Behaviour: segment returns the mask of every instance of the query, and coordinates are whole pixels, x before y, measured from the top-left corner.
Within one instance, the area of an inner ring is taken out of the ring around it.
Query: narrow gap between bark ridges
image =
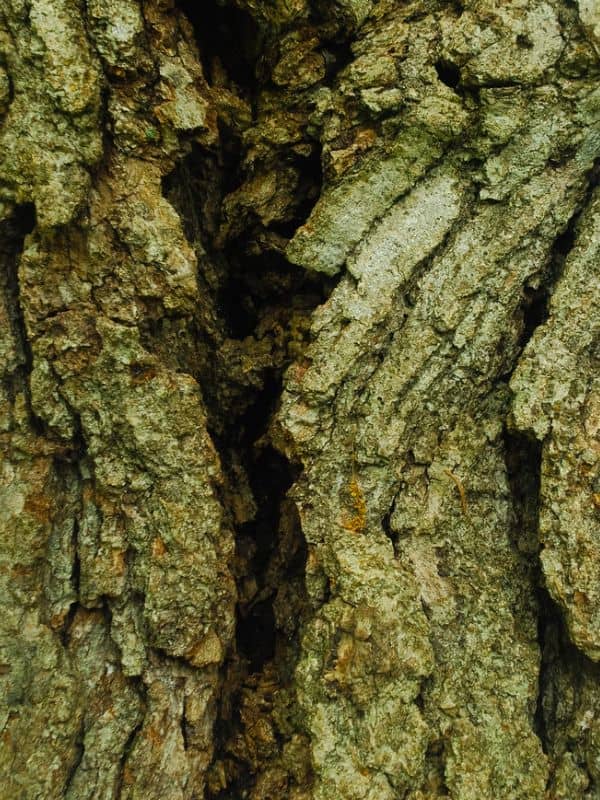
[[[19,260],[23,250],[26,236],[34,230],[36,222],[35,207],[31,202],[17,207],[12,217],[0,223],[0,239],[5,248],[0,257],[4,263],[4,272],[2,279],[5,283],[5,294],[8,306],[7,310],[20,365],[13,371],[8,389],[12,400],[18,391],[23,392],[29,407],[31,424],[38,433],[43,433],[43,425],[33,412],[31,408],[29,382],[33,362],[30,343],[27,335],[20,297]]]
[[[576,650],[569,641],[560,609],[552,599],[547,589],[539,555],[542,547],[539,532],[539,509],[541,498],[541,483],[543,446],[541,442],[513,430],[505,430],[504,439],[507,474],[512,494],[515,519],[515,547],[522,553],[536,555],[535,561],[529,563],[530,575],[535,597],[537,617],[537,634],[540,659],[538,690],[533,726],[545,754],[551,754],[553,745],[551,720],[552,712],[548,707],[553,664],[560,649],[560,660],[567,664]],[[587,205],[597,179],[598,167],[596,163],[588,177],[588,188],[582,200],[561,233],[555,239],[546,271],[537,287],[525,287],[522,310],[522,330],[518,345],[521,355],[538,327],[547,321],[549,314],[549,303],[556,285],[562,275],[566,261],[575,244],[578,222]]]
[[[255,67],[261,44],[261,34],[255,20],[249,13],[230,4],[226,6],[212,0],[198,4],[195,0],[177,0],[176,5],[184,14],[193,27],[199,49],[204,75],[210,84],[214,81],[215,60],[221,63],[227,74],[243,92],[253,94],[255,85]]]
[[[281,395],[283,371],[307,344],[311,311],[326,299],[335,284],[330,279],[309,273],[287,261],[279,250],[262,246],[256,236],[257,220],[250,215],[248,223],[231,235],[223,235],[223,200],[243,182],[244,147],[238,134],[219,121],[220,141],[214,152],[192,144],[189,154],[163,182],[163,193],[180,214],[185,232],[198,257],[200,308],[190,331],[198,350],[192,370],[201,387],[207,411],[209,431],[218,451],[226,478],[220,497],[236,536],[236,557],[233,565],[239,596],[236,614],[236,641],[223,666],[223,685],[214,733],[215,750],[206,795],[214,800],[241,796],[255,784],[261,768],[239,749],[239,741],[251,736],[248,714],[268,714],[272,683],[281,687],[291,680],[300,620],[295,616],[291,626],[281,622],[277,596],[293,585],[303,592],[306,548],[293,506],[285,497],[299,472],[269,441],[268,427]],[[212,84],[217,59],[229,80],[228,84],[253,106],[261,89],[259,63],[265,35],[246,13],[211,2],[200,7],[186,0],[177,3],[193,26],[207,79]],[[319,193],[322,179],[319,148],[314,147],[308,157],[284,152],[299,171],[298,202],[293,218],[269,224],[268,233],[281,240],[289,238],[308,215]],[[236,492],[250,497],[255,509],[241,518],[236,509]],[[146,334],[148,347],[160,337],[160,323]],[[241,374],[237,365],[242,361],[250,368]]]
[[[533,721],[533,727],[541,743],[543,751],[547,754],[548,748],[547,734],[543,706],[545,688],[544,659],[546,629],[555,610],[551,608],[539,560],[539,546],[538,525],[542,448],[540,442],[513,431],[504,431],[504,443],[507,474],[511,490],[514,519],[514,545],[527,565],[529,578],[535,599],[535,611],[537,615],[537,635],[541,661],[538,679],[538,691]]]

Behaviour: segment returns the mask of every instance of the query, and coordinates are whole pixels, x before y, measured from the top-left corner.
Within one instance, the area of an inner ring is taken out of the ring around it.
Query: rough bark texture
[[[0,715],[0,799],[7,800],[578,800],[600,798],[600,243],[600,8],[595,0],[222,0],[3,0],[0,10]]]

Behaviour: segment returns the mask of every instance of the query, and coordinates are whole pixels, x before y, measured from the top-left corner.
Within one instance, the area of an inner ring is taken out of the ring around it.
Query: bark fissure
[[[115,800],[120,800],[123,795],[123,788],[126,777],[127,762],[137,738],[141,731],[143,726],[143,719],[132,729],[121,751],[119,765],[117,772],[117,776],[114,789],[114,795]],[[145,692],[143,684],[140,680],[137,684],[137,688],[143,698]]]
[[[12,218],[2,223],[0,234],[0,242],[2,243],[4,268],[2,277],[4,285],[4,294],[6,305],[7,322],[11,326],[15,350],[10,377],[13,383],[12,394],[17,388],[24,393],[28,401],[32,423],[38,426],[41,424],[31,410],[29,380],[32,367],[32,356],[30,340],[27,334],[20,297],[19,259],[23,249],[26,236],[33,231],[35,224],[35,210],[33,204],[26,204],[16,208]]]
[[[183,12],[193,27],[205,75],[210,84],[215,85],[224,74],[235,83],[237,89],[252,98],[256,91],[256,78],[255,71],[260,53],[262,41],[261,31],[254,17],[242,8],[230,5],[223,5],[215,0],[210,0],[200,6],[192,0],[177,0],[176,4]]]
[[[85,754],[85,749],[84,742],[86,730],[85,716],[81,721],[74,744],[75,756],[66,779],[63,792],[68,796],[71,790],[73,781],[81,764]]]
[[[507,474],[512,494],[516,550],[537,558],[528,568],[537,615],[537,634],[540,659],[537,696],[533,724],[545,755],[553,755],[554,743],[547,721],[548,713],[545,706],[554,676],[549,651],[556,647],[556,626],[561,627],[559,607],[552,600],[545,584],[545,578],[539,559],[543,544],[540,535],[539,524],[540,494],[542,467],[542,442],[511,429],[505,429],[504,436]],[[514,367],[538,328],[548,321],[549,304],[554,288],[562,276],[566,260],[575,244],[578,224],[590,202],[597,180],[597,164],[587,175],[587,188],[563,230],[555,239],[544,271],[534,286],[524,286],[524,301],[521,309],[522,319],[522,330],[518,345],[519,354],[510,373],[514,373]],[[562,657],[567,665],[569,658],[566,649]],[[553,777],[550,773],[547,786],[552,785]]]
[[[533,726],[539,738],[544,752],[548,753],[548,742],[543,710],[543,700],[546,689],[544,672],[545,630],[552,615],[547,606],[548,599],[539,562],[539,496],[541,477],[541,444],[521,434],[504,430],[504,443],[507,475],[512,495],[513,527],[514,546],[516,551],[526,558],[528,563],[528,577],[531,583],[537,616],[537,634],[540,662],[536,705],[533,717]]]
[[[72,545],[73,557],[70,582],[75,598],[70,605],[62,626],[61,633],[61,639],[64,647],[68,647],[71,627],[79,607],[80,585],[80,575],[81,571],[80,559],[78,550],[79,528],[79,523],[76,518],[73,522]]]
[[[223,268],[215,297],[216,321],[222,335],[210,357],[217,379],[205,390],[211,433],[229,478],[221,498],[235,521],[240,476],[248,486],[248,500],[254,507],[235,523],[238,599],[236,615],[236,647],[224,664],[225,682],[215,729],[215,747],[209,796],[216,798],[237,797],[251,791],[262,770],[250,743],[257,714],[264,715],[265,724],[272,725],[262,693],[285,690],[292,678],[298,621],[282,623],[275,608],[281,588],[287,584],[302,585],[306,547],[292,509],[286,502],[286,493],[297,477],[298,470],[274,448],[269,439],[269,425],[280,398],[282,373],[305,345],[302,320],[308,320],[312,309],[326,298],[329,289],[327,281],[312,278],[277,255],[239,257],[240,241],[219,252],[219,246],[208,242],[208,251]],[[270,341],[269,347],[259,352],[260,366],[251,384],[235,391],[235,407],[231,405],[230,359],[253,357],[253,348]],[[274,727],[272,749],[281,750],[283,737]],[[240,714],[239,708],[253,708],[255,702],[261,709]],[[290,316],[289,302],[295,297],[294,307]],[[290,617],[291,608],[278,613]],[[240,740],[248,743],[240,748]]]
[[[549,302],[552,296],[553,290],[563,273],[565,262],[575,243],[576,233],[579,221],[589,205],[600,174],[600,161],[591,168],[586,178],[586,188],[579,203],[560,234],[558,234],[553,243],[546,268],[541,276],[537,276],[537,284],[524,287],[524,300],[522,309],[523,323],[523,329],[518,345],[521,354],[538,327],[542,325],[547,321],[549,312]]]
[[[283,373],[292,361],[301,359],[308,340],[308,327],[313,309],[326,300],[337,281],[311,274],[287,261],[282,251],[283,243],[307,217],[321,186],[320,150],[311,147],[310,155],[290,158],[298,177],[297,201],[284,220],[271,220],[258,234],[254,215],[230,233],[226,198],[237,190],[242,175],[244,151],[238,134],[228,124],[221,124],[218,152],[192,145],[191,154],[163,180],[163,192],[179,213],[186,236],[196,253],[202,304],[194,326],[200,366],[191,370],[202,387],[211,435],[227,477],[218,494],[235,531],[236,561],[234,568],[238,589],[235,647],[224,659],[224,681],[215,722],[215,746],[209,778],[209,797],[237,797],[252,790],[259,780],[268,780],[269,760],[275,761],[274,780],[281,780],[283,748],[289,736],[272,717],[273,697],[290,690],[297,653],[306,548],[293,505],[285,498],[299,471],[270,442],[269,425],[279,401]],[[257,29],[245,38],[245,50],[234,64],[229,59],[227,42],[249,23],[242,12],[231,17],[231,29],[223,31],[223,9],[207,9],[217,22],[207,38],[204,11],[181,5],[193,24],[206,71],[213,86],[223,80],[254,107],[260,84],[263,34]],[[268,752],[257,751],[252,727],[264,725],[272,738],[261,746]],[[155,348],[161,332],[148,330],[147,344]],[[249,365],[241,373],[239,363]]]

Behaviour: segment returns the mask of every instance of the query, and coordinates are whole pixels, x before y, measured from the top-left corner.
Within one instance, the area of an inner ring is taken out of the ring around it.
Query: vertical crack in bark
[[[565,261],[574,245],[578,223],[582,214],[590,202],[591,196],[600,176],[600,159],[598,159],[588,174],[587,179],[587,185],[580,202],[565,227],[555,238],[546,270],[537,283],[526,287],[524,291],[524,299],[521,309],[523,322],[521,336],[519,342],[519,355],[522,353],[537,328],[546,322],[549,312],[549,302],[555,287],[563,272]]]
[[[204,389],[211,433],[218,449],[227,478],[222,500],[236,532],[236,575],[239,593],[236,645],[225,666],[225,682],[215,737],[216,749],[208,797],[234,797],[254,784],[269,759],[276,759],[281,742],[270,717],[275,693],[291,680],[298,620],[290,621],[300,609],[277,609],[281,587],[293,585],[303,592],[305,545],[292,505],[284,499],[297,476],[295,468],[271,445],[266,431],[280,395],[283,369],[302,350],[312,309],[326,298],[327,287],[273,254],[258,258],[246,258],[233,247],[209,257],[221,266],[220,286],[215,298],[218,317],[214,336],[204,336],[204,342],[212,342],[211,371],[215,379],[208,386],[204,377],[197,375]],[[258,723],[270,727],[272,739],[264,755],[257,754],[252,747],[252,728]],[[240,360],[248,365],[249,379],[236,384]]]
[[[185,233],[197,256],[201,304],[191,326],[197,351],[178,355],[180,367],[192,372],[201,387],[207,411],[209,431],[220,455],[225,481],[220,493],[223,507],[236,536],[236,554],[234,567],[238,588],[236,644],[225,660],[223,686],[214,734],[215,750],[206,793],[212,800],[251,795],[257,783],[284,791],[289,782],[282,752],[290,738],[290,725],[281,722],[290,712],[293,671],[298,649],[297,635],[303,607],[306,549],[295,508],[285,495],[297,476],[297,469],[269,442],[268,425],[280,397],[283,371],[300,356],[307,342],[312,311],[332,292],[334,281],[291,264],[283,257],[284,244],[308,215],[322,185],[320,148],[311,143],[300,152],[283,152],[281,157],[296,175],[292,206],[282,216],[265,220],[253,208],[234,221],[228,204],[243,182],[247,147],[239,130],[222,115],[219,120],[220,143],[214,152],[193,144],[188,155],[163,181],[163,193],[179,213]],[[216,91],[225,86],[255,111],[267,54],[266,34],[247,13],[212,3],[200,8],[184,0],[178,4],[194,28],[206,76]],[[171,359],[160,326],[146,332],[146,345]]]
[[[580,209],[570,220],[565,229],[555,240],[551,256],[546,273],[539,285],[525,287],[524,292],[523,317],[523,328],[519,344],[519,352],[523,351],[536,329],[547,320],[549,311],[548,306],[554,286],[562,273],[565,260],[574,243],[576,223],[581,213]]]
[[[456,91],[460,83],[461,77],[460,68],[454,63],[442,59],[438,61],[433,65],[439,78],[443,83],[454,91]]]
[[[79,727],[74,745],[75,756],[65,781],[63,790],[64,796],[68,796],[73,781],[83,760],[85,752],[84,739],[85,739],[86,725],[85,714],[82,719]]]
[[[225,5],[211,0],[200,5],[193,0],[177,0],[176,4],[192,25],[199,49],[204,75],[210,83],[214,84],[223,68],[226,73],[245,94],[252,95],[255,91],[255,70],[262,43],[261,33],[254,18],[247,12],[230,4]]]
[[[521,434],[505,431],[505,448],[507,473],[512,494],[514,519],[514,543],[517,550],[527,557],[527,562],[537,618],[537,634],[541,662],[538,680],[538,692],[532,723],[544,752],[548,752],[547,734],[543,706],[545,687],[545,643],[547,626],[551,624],[553,611],[550,607],[550,600],[544,585],[539,559],[538,517],[541,470],[541,444]]]
[[[534,593],[537,616],[537,631],[540,660],[537,701],[532,723],[545,754],[554,755],[555,744],[551,721],[557,710],[551,708],[553,700],[552,683],[556,678],[557,664],[562,669],[570,669],[573,661],[584,657],[569,643],[560,609],[553,601],[547,589],[539,557],[541,546],[539,531],[539,515],[543,443],[513,430],[505,430],[505,446],[507,473],[512,493],[515,518],[515,545],[519,551],[536,558],[530,561],[530,578]],[[578,222],[589,201],[598,177],[598,162],[589,173],[587,189],[579,205],[562,232],[556,237],[546,271],[538,285],[525,288],[522,310],[522,332],[519,344],[519,355],[523,351],[539,326],[547,321],[549,314],[549,303],[554,289],[563,271],[565,262],[575,242]]]
[[[71,628],[79,606],[79,598],[80,594],[79,590],[80,580],[80,560],[78,547],[79,531],[79,522],[76,517],[73,524],[72,544],[73,552],[73,558],[71,576],[71,584],[75,598],[71,604],[64,620],[60,633],[62,644],[66,649],[69,643]]]
[[[35,228],[35,210],[33,204],[28,203],[16,208],[14,216],[0,224],[0,241],[3,250],[1,254],[5,267],[5,272],[1,277],[7,304],[7,314],[15,344],[15,368],[9,380],[10,395],[13,400],[17,391],[21,391],[25,394],[30,412],[32,424],[38,427],[42,424],[31,412],[29,385],[29,377],[32,366],[32,353],[26,330],[20,299],[20,287],[18,270],[19,258],[24,246],[25,237]]]
[[[595,774],[595,764],[589,762],[589,726],[595,710],[594,695],[600,679],[600,665],[593,662],[572,643],[559,608],[546,592],[544,597],[547,609],[542,664],[543,694],[540,698],[547,749],[553,768],[549,776],[548,793],[552,798],[560,777],[561,762],[573,761],[585,775],[587,792],[585,797],[596,797],[598,783]]]
[[[123,786],[125,781],[125,772],[129,756],[134,746],[137,736],[142,729],[144,720],[145,712],[140,713],[140,720],[138,724],[133,727],[121,752],[119,768],[117,772],[117,778],[113,797],[117,800],[121,798]],[[138,695],[145,706],[146,689],[142,680],[138,679],[135,683],[137,684]]]
[[[72,530],[70,548],[70,555],[72,559],[71,572],[69,581],[73,599],[64,617],[59,632],[62,643],[66,649],[69,645],[72,627],[81,604],[81,595],[80,591],[81,579],[80,531],[84,510],[83,494],[85,483],[84,472],[88,471],[88,467],[91,463],[87,454],[87,445],[83,434],[80,416],[69,403],[65,401],[75,423],[75,433],[68,449],[59,456],[55,456],[54,463],[56,474],[62,476],[62,486],[64,497],[68,495],[67,484],[67,471],[73,471],[72,479],[76,487],[72,510]]]

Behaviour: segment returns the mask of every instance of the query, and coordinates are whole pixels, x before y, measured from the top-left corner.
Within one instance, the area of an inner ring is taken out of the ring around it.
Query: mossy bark
[[[0,19],[0,800],[527,800],[600,799],[600,188],[600,12],[593,0],[464,0],[228,0],[4,0]]]

